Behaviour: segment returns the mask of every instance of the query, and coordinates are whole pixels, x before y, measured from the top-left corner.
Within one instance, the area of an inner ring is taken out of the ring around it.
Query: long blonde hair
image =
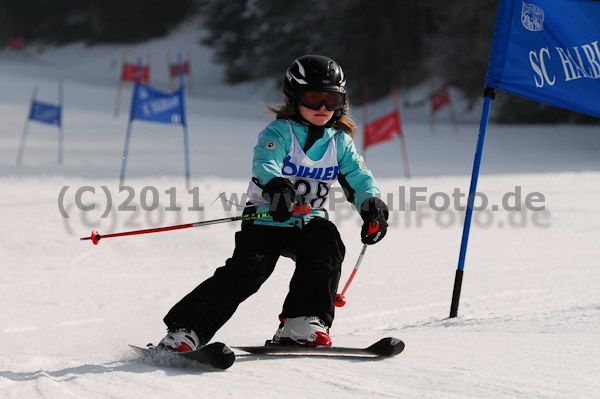
[[[284,119],[288,119],[293,116],[297,115],[297,107],[295,103],[290,101],[286,96],[284,104],[275,107],[271,106],[265,104],[265,107],[271,112],[275,114],[277,118]],[[349,114],[349,107],[346,103],[344,111],[346,113],[331,126],[334,128],[339,129],[344,131],[348,134],[354,139],[355,134],[356,130],[356,125],[353,119]]]

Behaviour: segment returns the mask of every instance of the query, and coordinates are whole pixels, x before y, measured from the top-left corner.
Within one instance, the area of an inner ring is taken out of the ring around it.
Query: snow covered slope
[[[129,194],[117,189],[127,117],[124,110],[118,119],[113,118],[117,68],[123,48],[118,46],[49,48],[23,62],[0,55],[0,223],[0,397],[5,398],[299,398],[319,397],[338,398],[595,398],[600,391],[597,375],[600,365],[600,264],[597,246],[600,217],[596,199],[600,196],[600,133],[597,127],[551,126],[490,126],[478,189],[488,197],[489,207],[476,213],[469,244],[459,318],[447,319],[462,230],[462,213],[450,207],[435,211],[457,190],[467,193],[477,131],[471,115],[462,120],[458,134],[443,120],[431,135],[425,110],[405,110],[403,117],[413,179],[403,178],[398,142],[371,148],[366,157],[393,209],[387,238],[379,244],[369,247],[360,270],[346,296],[348,305],[339,309],[331,334],[335,344],[365,346],[386,335],[403,339],[408,347],[398,358],[379,360],[292,358],[261,359],[241,354],[234,366],[225,372],[154,367],[139,360],[126,345],[156,342],[165,334],[161,319],[172,305],[220,266],[233,251],[235,223],[179,231],[103,240],[98,246],[78,240],[95,229],[105,233],[206,220],[237,213],[215,200],[222,192],[229,199],[240,199],[248,180],[252,145],[267,119],[260,101],[272,102],[264,83],[231,88],[217,82],[221,70],[210,63],[210,51],[197,46],[194,26],[188,26],[172,36],[128,49],[143,56],[151,48],[159,77],[159,53],[189,50],[196,59],[195,93],[188,100],[193,193],[184,187],[181,129],[174,127],[135,122],[126,182],[134,189],[133,211],[118,210]],[[233,345],[259,344],[272,336],[294,263],[283,258],[261,291],[241,305],[237,313],[214,339]],[[32,123],[22,167],[14,164],[32,87],[38,84],[42,100],[55,101],[57,79],[65,79],[65,165],[56,167],[56,129]],[[360,252],[359,217],[347,204],[337,204],[331,214],[348,248],[341,283],[345,283]],[[508,211],[520,192],[519,205],[531,194],[545,210]],[[411,191],[436,203],[417,200],[414,211],[409,210]],[[96,204],[96,209],[83,211],[77,207],[77,190],[83,188],[80,205]],[[387,113],[389,104],[381,100],[369,113]],[[127,109],[130,87],[125,87],[123,110]],[[157,78],[156,85],[166,90],[169,82]],[[114,207],[106,212],[107,191]],[[182,211],[168,211],[178,204]]]

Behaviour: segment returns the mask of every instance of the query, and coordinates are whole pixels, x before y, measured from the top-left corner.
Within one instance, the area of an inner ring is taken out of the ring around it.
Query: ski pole
[[[98,245],[99,240],[105,238],[144,234],[175,230],[224,223],[238,221],[255,220],[269,216],[269,212],[259,212],[257,213],[249,214],[198,222],[178,225],[155,228],[125,232],[101,235],[95,230],[92,231],[91,236],[79,238],[81,240],[91,240],[94,245]],[[312,211],[321,209],[311,209],[310,205],[308,204],[303,206],[297,206],[294,211],[293,215],[310,213]]]
[[[368,244],[364,244],[361,251],[356,264],[352,272],[341,293],[336,295],[335,306],[338,307],[343,307],[346,303],[345,294],[354,278],[365,254]],[[377,232],[379,226],[379,222],[372,222],[374,223],[368,227],[367,235]]]

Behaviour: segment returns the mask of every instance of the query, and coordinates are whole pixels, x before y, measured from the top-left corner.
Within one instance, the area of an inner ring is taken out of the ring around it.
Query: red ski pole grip
[[[375,221],[372,221],[369,225],[367,232],[367,235],[371,235],[376,233],[378,231],[379,227],[379,222]]]

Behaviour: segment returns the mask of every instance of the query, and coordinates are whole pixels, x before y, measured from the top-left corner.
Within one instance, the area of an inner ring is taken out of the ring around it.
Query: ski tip
[[[226,344],[219,342],[214,342],[202,348],[202,351],[206,353],[208,356],[209,361],[207,362],[212,366],[221,369],[226,369],[230,367],[234,364],[236,358],[234,353]]]
[[[138,346],[130,344],[128,344],[129,347],[139,354],[143,354],[142,355],[146,353],[148,349]]]
[[[399,354],[404,350],[405,346],[404,342],[399,339],[391,337],[386,337],[377,342],[366,349],[368,351],[379,356],[388,357],[395,356]]]
[[[158,360],[158,363],[164,365],[181,365],[181,359],[186,359],[208,365],[214,368],[223,370],[232,366],[235,361],[235,355],[231,349],[225,344],[220,342],[214,342],[194,351],[186,352],[174,352],[167,350],[163,350],[152,348],[144,348],[134,345],[129,344],[129,347],[133,349],[136,353],[144,358]]]

